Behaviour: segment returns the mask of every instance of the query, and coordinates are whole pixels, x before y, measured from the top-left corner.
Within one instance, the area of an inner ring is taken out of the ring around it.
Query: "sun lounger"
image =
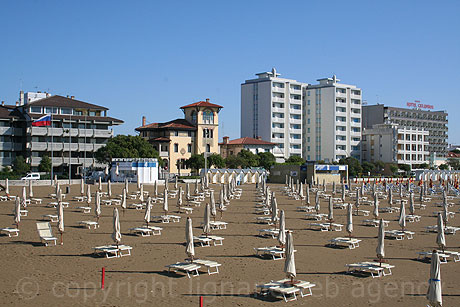
[[[260,288],[259,294],[262,295],[272,294],[274,296],[282,296],[286,303],[297,299],[296,293],[300,293],[301,297],[311,296],[312,294],[311,288],[316,285],[309,282],[297,280],[294,284],[291,284],[289,279],[284,279],[277,281],[272,281],[266,284],[256,285],[256,288]],[[304,293],[305,289],[308,292]]]
[[[460,252],[452,251],[447,251],[441,252],[443,251],[437,251],[442,253],[444,254],[452,256],[452,258],[454,261],[455,262],[459,262],[460,260]]]
[[[226,229],[228,224],[228,223],[221,221],[211,221],[210,223],[211,229],[217,230],[218,229],[223,230],[221,229]]]
[[[255,213],[258,214],[270,215],[271,213],[269,208],[255,208]]]
[[[457,230],[458,232],[460,229],[459,227],[449,226],[445,226],[444,229],[445,234],[451,234],[455,235]],[[426,232],[437,232],[437,225],[432,225],[434,226],[425,226]]]
[[[195,242],[199,244],[203,247],[208,247],[212,246],[210,244],[212,241],[212,239],[208,237],[200,236],[201,237],[194,236],[194,242]]]
[[[298,209],[296,210],[300,211],[309,212],[313,212],[315,211],[315,207],[313,206],[300,206],[296,208]]]
[[[359,242],[361,242],[361,240],[359,239],[343,237],[339,237],[330,240],[330,245],[335,246],[337,246],[341,244],[347,245],[349,249],[354,249],[358,247],[359,247]]]
[[[362,210],[360,209],[358,210],[353,210],[352,214],[356,216],[356,215],[360,215],[362,214],[364,216],[368,216],[370,215],[370,211],[366,210]]]
[[[257,222],[260,223],[265,223],[271,225],[273,224],[272,219],[271,217],[257,217]]]
[[[180,222],[181,217],[180,216],[172,215],[162,215],[160,216],[154,216],[152,219],[152,220],[163,223],[170,223],[171,221],[175,223],[178,222]]]
[[[380,222],[380,220],[374,219],[367,219],[363,220],[363,225],[368,226],[378,227]],[[383,220],[384,225],[386,228],[389,224],[389,221]]]
[[[192,262],[192,263],[206,267],[208,272],[208,275],[217,274],[219,273],[219,268],[221,265],[221,264],[214,261],[199,259],[194,259]],[[212,270],[213,269],[215,270]]]
[[[98,222],[94,221],[79,221],[78,224],[89,229],[90,229],[92,225],[94,229],[97,229],[99,226]]]
[[[282,296],[285,302],[287,302],[297,300],[296,292],[300,292],[300,289],[296,287],[287,285],[278,285],[280,286],[271,287],[269,290],[272,295],[276,297],[277,295]]]
[[[328,230],[337,231],[342,231],[343,224],[329,223],[310,223],[311,228],[314,229],[318,229],[321,231],[330,231]]]
[[[260,229],[259,232],[259,236],[266,237],[266,236],[270,236],[274,239],[277,235],[278,237],[279,229]]]
[[[0,201],[8,201],[8,197],[6,196],[4,196],[0,195]]]
[[[48,242],[50,242],[54,241],[54,245],[56,245],[56,242],[57,238],[55,238],[52,234],[52,230],[51,226],[49,222],[37,222],[36,224],[38,233],[40,238],[41,242],[45,244],[45,246],[48,246]]]
[[[334,203],[333,206],[334,209],[345,209],[347,208],[349,204],[347,203]]]
[[[129,204],[128,206],[131,208],[133,208],[137,210],[142,210],[144,206],[143,204]]]
[[[371,274],[372,278],[376,278],[384,276],[384,267],[382,266],[376,266],[361,262],[360,263],[346,264],[348,274],[349,273],[357,272],[360,273],[365,272]]]
[[[130,233],[133,234],[139,234],[143,237],[147,237],[152,235],[153,231],[151,228],[145,227],[133,227],[135,228],[130,228]]]
[[[224,238],[219,236],[209,235],[208,234],[208,239],[209,237],[212,241],[214,245],[215,246],[219,246],[223,245],[223,242]]]
[[[101,203],[107,206],[113,205],[112,204],[112,200],[102,200]]]
[[[400,208],[398,207],[379,207],[379,212],[382,213],[388,213],[399,212]]]
[[[20,211],[20,215],[21,217],[24,216],[28,216],[28,210],[21,209]]]
[[[151,225],[147,226],[142,226],[145,227],[150,228],[152,231],[152,235],[161,235],[161,230],[162,232],[163,228],[155,226],[150,226]]]
[[[91,213],[91,207],[84,206],[81,206],[76,208],[77,209],[81,212],[86,213]]]
[[[0,229],[0,232],[9,236],[10,237],[15,237],[19,236],[19,229],[15,228],[7,227],[8,228],[4,228]]]
[[[177,262],[177,263],[165,266],[168,268],[168,274],[171,270],[175,272],[180,271],[184,271],[187,275],[189,279],[191,275],[193,277],[199,276],[199,274],[198,269],[202,267],[201,266],[193,263],[187,262],[183,263]]]
[[[186,214],[192,214],[193,212],[193,208],[191,207],[179,207],[179,212],[182,212],[180,213],[184,212]]]
[[[199,207],[201,206],[201,202],[200,201],[192,200],[187,202],[189,203],[188,204],[194,205],[195,207]]]
[[[299,288],[301,296],[302,297],[311,296],[312,294],[311,288],[317,285],[314,284],[306,281],[296,280],[293,286]],[[276,282],[283,284],[290,283],[290,279],[283,279]],[[309,290],[308,291],[307,293],[302,292],[305,290]]]
[[[255,251],[257,256],[266,255],[267,255],[271,256],[273,260],[277,260],[284,259],[285,251],[285,249],[284,248],[274,247],[264,247],[260,248],[254,248]]]
[[[414,208],[423,210],[426,209],[426,205],[424,204],[414,204]]]
[[[327,217],[327,214],[318,213],[320,214],[312,213],[307,213],[306,216],[307,219],[314,219],[318,221],[321,221],[322,219]]]
[[[111,258],[122,257],[131,255],[132,246],[120,245],[118,247],[115,245],[109,245],[107,246],[103,246],[95,247],[94,250],[96,254],[101,253],[105,254],[106,258]]]
[[[119,199],[110,199],[110,201],[111,201],[113,205],[121,205],[121,200]]]
[[[407,240],[413,239],[413,235],[416,233],[410,231],[392,230],[387,230],[389,231],[385,231],[385,237],[394,239],[398,240],[402,240],[405,238],[409,239]]]
[[[432,251],[423,251],[421,252],[417,252],[418,256],[417,260],[422,260],[431,259],[432,253]],[[444,253],[443,253],[440,251],[438,251],[438,254],[441,265],[448,262],[448,258],[450,258],[450,254]]]
[[[419,222],[421,218],[421,216],[417,215],[407,215],[406,218],[407,221],[411,223],[415,222]]]
[[[52,222],[58,222],[58,216],[56,215],[50,214],[46,214],[48,215],[42,215],[42,217],[44,220],[48,220]]]
[[[86,196],[76,196],[72,198],[78,202],[84,202],[86,200]]]
[[[38,198],[32,198],[31,201],[32,202],[35,204],[41,204],[42,203],[42,199]]]
[[[455,212],[451,211],[448,211],[448,217],[450,218],[454,218],[455,216]],[[433,216],[436,216],[437,217],[439,213],[443,214],[443,211],[435,211],[434,213],[433,211]]]

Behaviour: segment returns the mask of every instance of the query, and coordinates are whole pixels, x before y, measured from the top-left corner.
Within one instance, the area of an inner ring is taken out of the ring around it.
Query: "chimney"
[[[16,106],[19,106],[19,102],[17,100],[16,102]]]
[[[19,101],[21,105],[24,105],[24,93],[21,89],[19,97]]]
[[[69,97],[72,99],[73,99],[76,97],[74,96]]]
[[[142,126],[145,126],[146,124],[146,117],[144,116],[142,116]]]
[[[3,101],[1,101],[1,105],[4,106],[5,104],[5,102]]]
[[[209,100],[211,99],[207,98],[206,97],[206,102],[208,102],[209,104]]]
[[[223,144],[228,144],[229,138],[230,137],[227,136],[223,137]]]
[[[69,98],[69,95],[66,95],[66,98]]]
[[[256,140],[257,139],[258,140],[262,140],[262,137],[261,136],[257,136]]]

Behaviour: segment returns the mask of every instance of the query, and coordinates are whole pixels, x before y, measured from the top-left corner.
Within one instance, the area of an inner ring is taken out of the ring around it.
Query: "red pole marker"
[[[201,307],[205,306],[203,304],[203,298],[204,297],[200,296],[200,307]]]
[[[102,270],[101,285],[101,289],[104,289],[105,277],[105,267],[103,267]]]

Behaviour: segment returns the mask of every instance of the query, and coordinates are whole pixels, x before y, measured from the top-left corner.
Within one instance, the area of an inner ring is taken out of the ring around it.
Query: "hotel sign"
[[[407,107],[412,107],[422,109],[434,109],[434,107],[433,105],[423,104],[419,102],[421,101],[416,101],[414,102],[407,102]]]

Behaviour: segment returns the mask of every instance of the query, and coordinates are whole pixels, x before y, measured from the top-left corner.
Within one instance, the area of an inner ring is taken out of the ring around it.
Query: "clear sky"
[[[220,139],[224,134],[233,138],[240,137],[240,84],[258,73],[275,67],[282,76],[309,83],[316,83],[316,79],[336,75],[344,83],[357,85],[363,89],[363,95],[368,104],[381,103],[398,107],[415,100],[449,112],[449,142],[460,143],[460,103],[460,1],[171,1],[12,1],[0,0],[0,99],[13,104],[18,98],[19,90],[30,91],[42,90],[61,95],[74,95],[78,99],[108,107],[110,116],[123,119],[126,123],[115,129],[116,133],[135,134],[134,128],[140,125],[142,115],[147,116],[147,122],[161,122],[183,117],[180,106],[208,98],[213,102],[225,106],[220,115]]]

